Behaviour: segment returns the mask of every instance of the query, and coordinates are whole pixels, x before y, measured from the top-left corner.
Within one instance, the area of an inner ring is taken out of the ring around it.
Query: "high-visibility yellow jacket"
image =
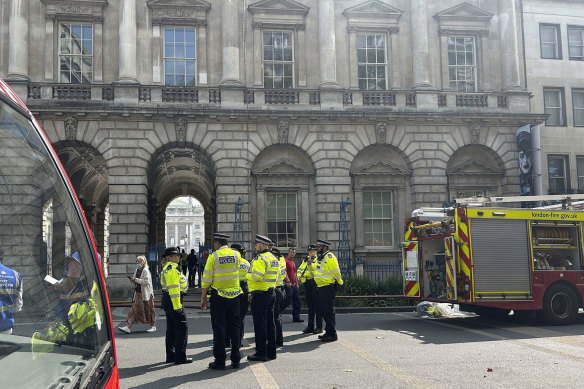
[[[314,270],[314,279],[317,285],[317,287],[321,287],[337,283],[341,286],[343,284],[337,258],[329,251],[324,254],[322,259],[319,263]]]
[[[268,251],[266,251],[257,255],[252,262],[250,270],[245,277],[248,280],[249,292],[258,291],[265,291],[276,286],[278,275],[280,271],[278,259]]]
[[[240,282],[241,281],[247,281],[246,276],[249,271],[251,267],[250,263],[244,258],[240,256],[240,262],[238,274]]]
[[[94,326],[96,323],[96,317],[97,305],[93,299],[90,298],[85,301],[76,302],[71,305],[68,312],[68,320],[74,333],[76,334],[84,331],[88,328]]]
[[[303,283],[309,280],[314,278],[314,270],[316,267],[318,262],[317,260],[317,256],[313,256],[311,257],[307,256],[307,257],[300,265],[297,271],[297,277],[299,281]],[[308,259],[312,259],[312,263],[308,266]]]
[[[242,291],[239,282],[239,268],[241,256],[239,252],[223,245],[219,250],[214,251],[207,259],[202,280],[202,288],[211,288],[217,291],[220,296],[227,298],[236,298]]]
[[[167,262],[160,275],[162,289],[168,293],[171,299],[173,305],[173,309],[177,310],[182,308],[181,298],[180,294],[183,288],[181,286],[182,282],[180,275],[180,273],[177,268],[179,264],[172,262]]]
[[[278,258],[279,266],[279,272],[277,281],[276,285],[279,286],[284,284],[284,281],[287,275],[286,270],[286,262],[285,257],[281,256]]]

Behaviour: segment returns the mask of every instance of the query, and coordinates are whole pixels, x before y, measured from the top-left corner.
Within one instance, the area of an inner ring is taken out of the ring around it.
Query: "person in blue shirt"
[[[0,333],[11,334],[14,326],[14,313],[20,311],[23,305],[23,301],[22,297],[23,293],[22,282],[22,277],[19,273],[4,265],[0,261]]]

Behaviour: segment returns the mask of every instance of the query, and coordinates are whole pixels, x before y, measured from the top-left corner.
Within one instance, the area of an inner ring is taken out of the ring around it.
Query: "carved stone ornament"
[[[207,14],[211,7],[211,5],[208,1],[202,0],[179,0],[148,0],[147,5],[152,11],[152,23],[156,25],[167,23],[177,23],[182,24],[186,23],[198,25],[206,25]]]
[[[478,144],[480,140],[480,124],[477,122],[472,122],[470,126],[471,143],[476,144]]]
[[[75,115],[69,115],[64,119],[65,133],[66,139],[71,140],[75,140],[78,126],[78,117]]]
[[[108,0],[41,0],[45,5],[45,19],[52,19],[56,16],[61,16],[61,15],[81,17],[90,19],[99,22],[103,21],[104,14],[104,10],[108,5]]]
[[[176,138],[178,142],[186,142],[186,137],[187,121],[185,118],[179,117],[175,122],[175,126]]]
[[[288,143],[289,129],[289,123],[287,120],[283,120],[279,122],[278,127],[278,142],[281,143]]]
[[[385,122],[378,122],[375,126],[376,139],[376,143],[381,144],[385,144],[386,142],[387,126]]]

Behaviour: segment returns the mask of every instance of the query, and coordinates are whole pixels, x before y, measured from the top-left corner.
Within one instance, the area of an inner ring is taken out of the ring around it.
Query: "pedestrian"
[[[153,288],[151,275],[147,261],[144,255],[136,257],[136,269],[132,277],[128,277],[134,288],[133,303],[126,319],[126,325],[122,327],[118,327],[120,331],[130,334],[132,325],[136,323],[150,324],[150,328],[146,332],[156,332],[155,319],[155,312],[153,296]]]
[[[207,257],[205,256],[205,252],[202,250],[199,251],[198,266],[198,287],[201,287],[202,279],[202,274],[206,264]]]
[[[186,254],[184,249],[182,249],[180,256],[180,264],[182,271],[183,275],[187,276],[188,264],[187,254]]]
[[[161,298],[162,306],[166,314],[167,321],[167,325],[165,341],[166,351],[166,363],[184,364],[193,363],[192,359],[186,357],[186,349],[188,337],[188,327],[186,315],[182,302],[181,292],[186,291],[187,287],[187,280],[178,269],[178,263],[180,260],[180,252],[177,248],[171,247],[165,250],[164,256],[166,263],[161,273],[162,299]]]
[[[275,292],[274,320],[276,331],[276,347],[283,347],[282,313],[282,308],[285,297],[285,285],[288,281],[286,273],[286,262],[279,250],[271,245],[270,250],[273,255],[278,259],[278,278],[276,283]]]
[[[242,294],[238,296],[240,305],[240,345],[242,344],[244,337],[245,331],[244,329],[245,319],[249,306],[249,291],[247,282],[246,275],[249,271],[250,267],[250,263],[245,259],[246,253],[245,247],[239,243],[232,243],[231,248],[236,250],[240,253],[241,259],[240,257],[239,278],[240,286],[242,290]],[[230,342],[226,341],[226,345]],[[230,344],[227,346],[230,347]]]
[[[190,287],[194,288],[196,284],[195,285],[196,280],[195,280],[197,272],[197,265],[198,263],[197,256],[194,249],[191,249],[190,253],[187,257],[188,269],[188,281],[189,287]]]
[[[250,297],[250,308],[252,313],[256,346],[256,352],[246,358],[250,361],[266,361],[269,359],[276,359],[276,341],[274,315],[275,294],[274,289],[278,278],[279,266],[279,261],[268,251],[268,244],[272,243],[270,239],[261,235],[256,235],[255,244],[256,257],[252,261],[250,270],[246,277],[248,282]]]
[[[59,319],[67,319],[69,310],[72,303],[85,297],[85,293],[78,286],[83,268],[82,267],[79,254],[76,250],[71,256],[67,256],[64,261],[64,267],[61,282],[52,285],[52,288],[60,292],[59,299],[57,306],[56,315]]]
[[[296,253],[296,248],[288,248],[288,255],[285,259],[286,263],[286,271],[289,282],[286,288],[286,297],[282,307],[282,313],[292,302],[292,322],[304,322],[300,317],[301,302],[297,280],[296,266],[294,260]]]
[[[337,339],[334,304],[336,295],[337,285],[342,285],[343,283],[337,259],[329,250],[330,242],[323,240],[317,240],[317,250],[319,258],[319,262],[314,271],[314,278],[318,288],[318,305],[321,310],[326,327],[324,335],[319,335],[319,339],[324,342],[336,341]]]
[[[213,335],[213,351],[214,361],[207,366],[211,369],[224,370],[226,357],[225,344],[226,336],[230,337],[231,345],[230,359],[232,368],[239,368],[241,356],[240,351],[240,309],[238,296],[242,293],[239,283],[239,274],[240,256],[239,252],[227,247],[229,235],[216,232],[213,236],[215,251],[208,257],[203,275],[201,303],[201,309],[207,309],[207,292],[211,289],[210,306]],[[227,327],[230,331],[226,335]]]
[[[314,270],[317,265],[317,246],[311,243],[307,248],[308,254],[298,269],[298,281],[304,284],[305,300],[308,307],[308,323],[306,328],[302,332],[306,334],[318,334],[322,333],[322,316],[321,311],[318,307],[318,300],[317,296],[318,290],[316,283],[314,280]]]
[[[23,304],[23,287],[22,276],[14,270],[4,265],[0,261],[0,334],[12,334],[14,323],[14,313],[21,311]]]

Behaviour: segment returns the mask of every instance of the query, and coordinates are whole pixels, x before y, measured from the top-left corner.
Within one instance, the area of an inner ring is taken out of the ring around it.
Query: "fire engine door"
[[[456,275],[456,265],[455,258],[456,254],[455,248],[456,248],[453,237],[444,238],[445,256],[446,280],[446,295],[447,299],[453,300],[457,300]]]
[[[407,242],[403,242],[402,251],[402,262],[404,278],[404,284],[403,286],[404,296],[411,297],[420,297],[419,272],[419,263],[418,242],[409,241]]]

